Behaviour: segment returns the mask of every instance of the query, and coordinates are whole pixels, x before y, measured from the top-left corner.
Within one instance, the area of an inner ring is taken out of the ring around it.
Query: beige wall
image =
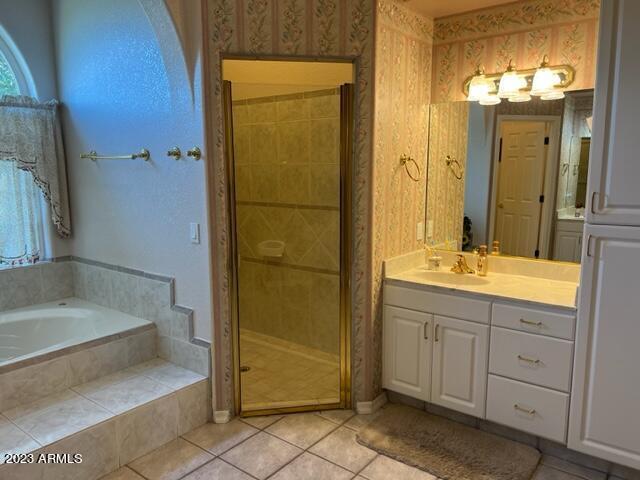
[[[595,77],[595,58],[600,1],[570,0],[527,0],[503,6],[489,8],[436,20],[434,32],[435,39],[433,81],[433,102],[464,100],[462,89],[463,81],[474,72],[478,64],[483,65],[487,72],[503,72],[512,58],[517,67],[523,69],[537,67],[545,54],[549,55],[551,64],[567,64],[576,68],[576,79],[570,90],[593,88]]]
[[[382,315],[381,306],[382,260],[420,248],[422,242],[416,239],[417,224],[425,219],[426,152],[428,125],[428,108],[430,101],[431,60],[433,20],[420,16],[390,0],[378,0],[377,4],[375,96],[373,231],[373,282],[374,328],[373,343],[374,389],[375,394],[380,393],[381,367]],[[402,154],[410,155],[419,164],[422,174],[420,182],[414,182],[408,176],[399,160]]]
[[[239,270],[240,320],[241,327],[335,354],[339,353],[339,309],[340,203],[339,172],[340,97],[337,89],[234,102],[234,125],[238,246],[240,258]],[[279,240],[285,243],[284,257],[277,259],[264,258],[259,252],[258,244],[266,240]]]

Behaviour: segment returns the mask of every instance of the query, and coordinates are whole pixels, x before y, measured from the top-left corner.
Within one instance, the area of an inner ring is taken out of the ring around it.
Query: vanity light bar
[[[478,74],[482,74],[486,83],[489,87],[487,92],[492,95],[498,94],[500,82],[506,72],[494,73],[484,73],[480,67],[478,71],[464,80],[462,90],[466,97],[469,98],[469,90],[471,82]],[[569,65],[558,65],[554,66],[546,65],[543,60],[543,63],[553,75],[557,75],[558,82],[552,87],[555,89],[565,89],[573,83],[575,79],[575,69]],[[519,90],[524,94],[531,94],[534,77],[540,67],[525,69],[516,71],[518,77],[524,79],[523,85]],[[512,62],[510,62],[510,68],[513,69]],[[474,99],[468,99],[473,101]]]

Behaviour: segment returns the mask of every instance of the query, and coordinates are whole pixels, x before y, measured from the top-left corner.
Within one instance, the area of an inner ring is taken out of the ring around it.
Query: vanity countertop
[[[406,271],[385,275],[386,284],[443,291],[445,293],[460,292],[489,297],[491,299],[508,300],[531,303],[544,306],[561,307],[575,311],[578,284],[570,281],[562,281],[536,277],[493,272],[484,277],[473,274],[456,274],[449,271],[450,267],[444,266],[438,271],[429,271],[425,265],[408,269]]]

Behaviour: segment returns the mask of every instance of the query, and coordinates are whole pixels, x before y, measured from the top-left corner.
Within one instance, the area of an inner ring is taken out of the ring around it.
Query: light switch
[[[423,222],[419,222],[417,225],[416,239],[419,241],[424,240],[424,224]]]
[[[190,223],[190,239],[192,244],[200,244],[200,227],[199,223]]]

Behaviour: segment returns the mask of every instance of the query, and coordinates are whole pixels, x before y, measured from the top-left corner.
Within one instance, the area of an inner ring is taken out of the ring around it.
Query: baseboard
[[[385,391],[377,397],[372,401],[362,402],[356,402],[356,412],[359,414],[370,414],[374,413],[387,403],[387,397]]]
[[[217,424],[221,424],[228,423],[231,419],[231,415],[229,411],[227,410],[223,410],[221,411],[214,411],[213,414],[213,422]]]

